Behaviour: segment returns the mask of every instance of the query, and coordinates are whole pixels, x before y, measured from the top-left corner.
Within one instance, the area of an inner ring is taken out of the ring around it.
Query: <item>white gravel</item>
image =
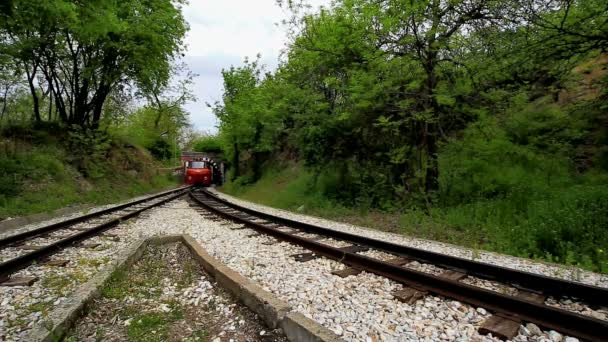
[[[434,296],[428,296],[412,305],[399,302],[392,297],[391,292],[401,288],[400,284],[365,272],[345,278],[331,275],[331,271],[343,268],[342,264],[322,258],[303,263],[296,262],[289,255],[305,252],[302,248],[284,243],[270,243],[276,240],[263,235],[251,236],[255,231],[248,229],[229,229],[241,226],[220,220],[205,219],[184,200],[179,200],[149,212],[135,221],[130,221],[110,231],[121,237],[119,242],[104,242],[104,249],[97,251],[70,249],[62,252],[69,255],[58,256],[54,258],[65,258],[109,261],[134,238],[159,234],[185,233],[194,237],[210,253],[244,276],[252,279],[290,304],[293,308],[327,327],[348,341],[423,341],[449,340],[460,341],[497,341],[497,339],[479,335],[476,330],[489,315],[485,310]],[[45,314],[32,308],[32,303],[51,303],[51,308],[63,297],[68,296],[77,285],[87,280],[101,265],[91,266],[86,263],[73,263],[69,268],[53,269],[53,273],[44,272],[41,265],[22,271],[41,275],[42,280],[27,288],[0,288],[0,340],[17,340],[26,336],[28,323],[33,317],[39,322]],[[466,249],[422,240],[412,240],[396,235],[377,232],[351,226],[350,231],[387,239],[393,242],[404,240],[419,247],[424,246],[449,253],[453,250],[464,254]],[[522,326],[521,333],[515,341],[550,341],[558,335]],[[518,260],[518,266],[535,265],[537,273],[549,266],[511,257],[505,257],[490,253],[480,253],[482,259],[487,254],[488,261]],[[68,279],[68,284],[57,288],[48,288],[40,284],[48,283],[53,274],[58,274],[63,279]],[[370,256],[391,257],[378,252],[371,251],[363,253]],[[335,230],[348,225],[333,223]],[[592,273],[584,279],[593,279]]]
[[[131,202],[146,198],[155,195],[154,193],[152,194],[148,194],[132,198],[122,202],[109,204],[86,209],[79,211],[66,215],[56,217],[52,219],[31,224],[22,226],[18,228],[14,229],[10,229],[0,232],[0,238],[2,238],[24,232],[32,230],[48,225],[61,222],[80,216],[87,214],[98,212],[112,207]],[[170,190],[165,190],[157,193],[161,193]]]
[[[464,258],[486,263],[569,280],[602,287],[608,287],[608,275],[595,273],[572,267],[541,262],[490,252],[470,249],[450,244],[427,240],[391,233],[374,230],[370,228],[343,223],[273,208],[241,200],[213,189],[209,189],[218,196],[241,206],[277,216],[321,226],[327,228],[359,235],[402,245]]]

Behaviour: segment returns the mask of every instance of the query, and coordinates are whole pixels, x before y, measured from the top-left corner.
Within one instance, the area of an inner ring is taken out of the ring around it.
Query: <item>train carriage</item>
[[[221,160],[217,160],[213,154],[198,152],[183,151],[181,156],[182,166],[182,173],[184,177],[184,182],[188,184],[202,186],[211,186],[212,184],[221,185],[223,182],[223,177],[225,165]]]
[[[213,174],[212,166],[210,162],[206,160],[202,160],[198,161],[186,161],[185,170],[185,180],[187,184],[205,186],[211,186],[213,178]]]

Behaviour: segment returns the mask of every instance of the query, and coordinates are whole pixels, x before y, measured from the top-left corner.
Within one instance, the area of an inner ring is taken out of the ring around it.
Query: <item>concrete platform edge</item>
[[[261,317],[270,328],[281,328],[289,340],[295,342],[329,342],[342,341],[340,337],[318,323],[293,310],[288,304],[228,267],[208,253],[198,242],[188,235],[170,235],[166,236],[156,236],[140,240],[132,244],[123,252],[119,258],[106,267],[87,282],[80,286],[69,298],[53,311],[47,319],[32,330],[27,340],[35,342],[49,342],[61,340],[81,315],[89,303],[100,295],[101,288],[107,282],[114,271],[123,267],[129,267],[140,258],[147,246],[181,242],[190,250],[193,256],[218,284],[235,296],[239,301]]]

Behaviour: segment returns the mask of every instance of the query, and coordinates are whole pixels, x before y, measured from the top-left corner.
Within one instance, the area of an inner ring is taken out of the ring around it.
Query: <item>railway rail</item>
[[[0,239],[0,251],[11,248],[15,248],[29,251],[10,258],[0,263],[0,285],[15,282],[10,276],[35,262],[43,261],[52,255],[66,248],[73,246],[99,234],[103,233],[124,221],[139,215],[143,212],[166,203],[187,194],[189,187],[181,187],[116,206],[31,230],[8,236]],[[52,241],[41,246],[35,245],[26,245],[40,239],[44,240],[50,237]],[[51,237],[52,234],[65,234],[60,237]],[[86,227],[77,227],[82,224]],[[30,282],[36,280],[31,278]]]
[[[514,336],[522,322],[530,322],[547,329],[551,329],[588,341],[608,341],[608,321],[603,320],[546,305],[544,300],[549,296],[559,297],[568,296],[595,306],[604,307],[608,305],[608,289],[488,264],[395,244],[279,217],[240,206],[220,198],[206,190],[190,191],[190,198],[197,204],[219,216],[245,225],[259,232],[300,246],[312,252],[293,256],[302,262],[322,255],[347,265],[346,274],[356,274],[362,270],[379,275],[407,286],[398,296],[406,300],[415,300],[429,293],[439,295],[488,310],[495,313],[480,329],[480,333],[489,333],[506,339]],[[459,280],[471,276],[507,284],[518,289],[517,295],[507,295],[464,283]],[[446,274],[434,275],[404,267],[410,260],[433,264],[447,269]],[[392,260],[380,260],[357,253],[371,249],[394,255]],[[347,242],[352,245],[339,248],[322,242],[322,238],[330,238]],[[315,234],[315,238],[301,236],[302,233]]]

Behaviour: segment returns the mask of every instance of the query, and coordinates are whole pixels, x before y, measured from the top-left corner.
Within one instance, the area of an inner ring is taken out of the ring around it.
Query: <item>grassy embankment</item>
[[[222,190],[229,194],[254,202],[274,207],[406,235],[450,243],[472,248],[492,251],[582,267],[590,270],[608,272],[607,242],[608,238],[608,186],[581,183],[543,193],[536,193],[523,191],[501,199],[480,201],[466,204],[433,208],[429,216],[417,209],[374,210],[363,207],[347,207],[324,196],[322,189],[312,187],[313,174],[298,166],[293,166],[279,171],[268,171],[259,182],[249,186],[241,186],[234,183],[227,184]]]
[[[126,199],[136,196],[177,186],[176,182],[170,177],[157,172],[158,163],[143,149],[125,142],[124,139],[99,135],[93,137],[70,133],[55,126],[42,128],[10,127],[0,130],[0,219],[50,211],[71,205],[82,204],[102,205]]]
[[[463,131],[442,144],[438,153],[439,169],[439,187],[429,202],[422,201],[415,190],[404,192],[401,200],[388,197],[385,179],[355,165],[347,166],[341,174],[339,164],[324,168],[316,175],[300,163],[278,155],[269,161],[261,179],[251,185],[249,173],[223,187],[227,193],[258,203],[403,234],[523,257],[532,258],[608,273],[608,121],[606,83],[608,58],[604,55],[575,67],[558,95],[548,93],[533,100],[526,95],[495,115],[481,115]]]

